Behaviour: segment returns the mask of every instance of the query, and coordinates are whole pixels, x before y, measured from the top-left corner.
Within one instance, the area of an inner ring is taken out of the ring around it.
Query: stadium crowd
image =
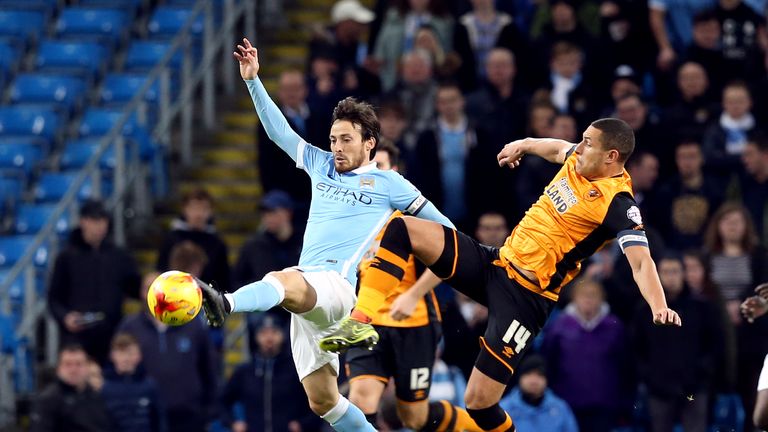
[[[733,429],[744,412],[743,431],[751,431],[759,375],[768,351],[768,318],[746,321],[738,308],[758,284],[768,280],[768,138],[762,130],[768,125],[768,41],[765,0],[599,0],[499,1],[379,0],[371,11],[354,0],[338,0],[327,25],[315,28],[305,71],[292,70],[281,73],[276,101],[294,129],[307,141],[326,149],[333,106],[349,95],[373,102],[381,122],[381,139],[399,148],[399,171],[460,228],[485,244],[499,247],[525,211],[540,195],[559,168],[535,156],[526,156],[517,170],[500,170],[495,156],[505,143],[525,137],[555,137],[576,143],[590,122],[601,117],[618,117],[633,127],[638,145],[627,166],[668,303],[682,316],[682,328],[654,327],[618,245],[609,244],[583,265],[582,277],[568,287],[558,309],[515,374],[518,383],[501,402],[521,432],[642,430],[671,432],[679,422],[686,432]],[[287,315],[281,310],[249,316],[251,359],[226,380],[222,371],[223,332],[206,327],[202,318],[182,327],[166,327],[144,312],[115,321],[124,295],[142,297],[157,273],[141,275],[129,252],[108,243],[108,212],[95,200],[82,206],[80,224],[57,259],[49,291],[49,306],[62,330],[62,348],[54,382],[40,392],[32,408],[32,431],[316,431],[328,426],[310,411],[289,355]],[[160,250],[156,270],[182,269],[229,291],[298,262],[311,190],[307,176],[259,130],[259,170],[265,193],[259,207],[262,228],[243,246],[236,263],[227,263],[227,244],[215,233],[215,198],[202,189],[189,193]],[[485,308],[443,285],[437,288],[444,338],[434,371],[431,398],[452,400],[458,407],[488,318]],[[386,392],[377,424],[381,430],[399,430],[393,394]]]

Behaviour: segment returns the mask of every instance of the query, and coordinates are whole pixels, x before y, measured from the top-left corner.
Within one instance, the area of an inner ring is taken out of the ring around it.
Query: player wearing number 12
[[[497,157],[500,166],[517,167],[525,154],[534,154],[563,166],[508,238],[501,250],[485,246],[460,232],[437,224],[408,217],[394,219],[387,227],[371,268],[363,276],[357,305],[350,318],[344,321],[338,330],[320,341],[321,347],[329,349],[342,345],[349,335],[372,331],[369,321],[388,294],[399,282],[408,256],[412,254],[453,287],[489,308],[488,327],[480,342],[482,348],[468,383],[465,399],[468,412],[480,428],[487,431],[515,431],[512,420],[498,403],[517,364],[543,326],[559,295],[560,289],[579,273],[582,262],[615,237],[633,269],[633,276],[651,310],[655,324],[682,325],[679,316],[667,306],[656,268],[650,255],[640,213],[632,195],[631,180],[624,166],[634,148],[634,133],[624,121],[609,118],[595,121],[584,131],[582,141],[577,144],[555,139],[524,139],[507,144]],[[508,191],[505,185],[488,185],[499,189],[501,200]]]

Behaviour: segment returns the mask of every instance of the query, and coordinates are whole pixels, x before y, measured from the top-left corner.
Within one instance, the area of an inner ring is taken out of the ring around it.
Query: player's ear
[[[610,149],[607,153],[606,158],[606,162],[609,163],[614,163],[618,162],[620,155],[618,150],[616,149]]]

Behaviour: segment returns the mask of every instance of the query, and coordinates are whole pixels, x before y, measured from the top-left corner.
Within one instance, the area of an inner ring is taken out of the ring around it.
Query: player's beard
[[[346,173],[358,168],[366,163],[366,156],[365,152],[362,148],[358,154],[348,155],[344,155],[344,161],[347,162],[340,166],[334,158],[334,164],[335,168],[338,173]]]

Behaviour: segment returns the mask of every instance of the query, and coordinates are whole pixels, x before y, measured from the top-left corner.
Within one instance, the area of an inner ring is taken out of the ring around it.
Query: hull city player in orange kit
[[[633,271],[633,277],[651,310],[654,323],[661,325],[682,325],[677,312],[668,308],[654,263],[650,255],[640,213],[632,195],[631,180],[624,166],[634,148],[634,135],[631,128],[621,120],[608,118],[595,121],[584,131],[582,141],[577,144],[555,139],[524,139],[507,144],[498,155],[498,165],[513,168],[519,165],[525,154],[534,154],[563,166],[500,249],[481,245],[465,234],[438,224],[409,217],[399,218],[389,223],[370,269],[363,277],[356,307],[352,314],[334,334],[319,341],[324,350],[339,350],[351,345],[364,345],[359,336],[374,330],[368,323],[391,290],[399,284],[409,254],[414,255],[454,288],[489,308],[488,327],[480,341],[482,349],[469,380],[465,397],[467,411],[481,429],[488,431],[515,431],[512,420],[498,405],[507,383],[525,351],[543,326],[559,295],[560,289],[579,273],[582,261],[616,238]]]
[[[375,425],[378,406],[389,379],[393,377],[396,390],[398,415],[406,428],[427,432],[470,432],[481,431],[465,410],[446,401],[429,402],[428,398],[432,379],[432,368],[435,361],[437,345],[441,335],[440,312],[433,290],[439,279],[419,276],[416,259],[411,255],[407,262],[402,280],[387,296],[378,308],[371,322],[380,337],[378,344],[369,349],[365,347],[353,347],[346,353],[346,367],[350,382],[349,400],[361,409],[370,423]],[[399,151],[392,143],[381,141],[378,146],[374,160],[380,170],[398,169]],[[386,227],[376,237],[370,252],[359,264],[360,274],[364,275],[369,269]],[[389,220],[401,217],[402,213],[396,212]]]

